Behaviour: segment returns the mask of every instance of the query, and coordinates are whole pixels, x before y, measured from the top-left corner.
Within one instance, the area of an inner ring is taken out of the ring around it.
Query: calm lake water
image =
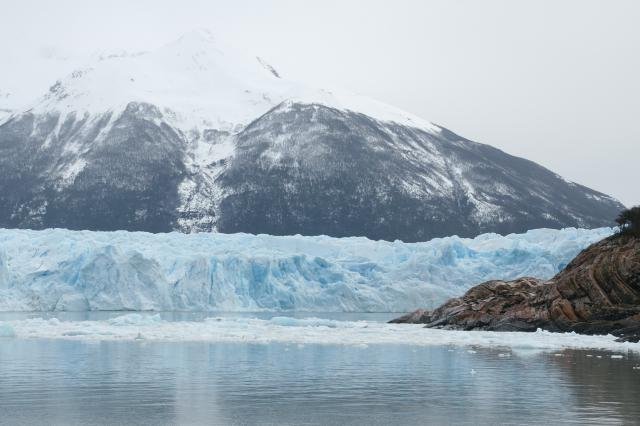
[[[405,345],[372,345],[365,347],[322,345],[211,343],[112,341],[93,342],[65,340],[1,338],[0,343],[0,423],[6,424],[355,424],[556,424],[563,422],[582,424],[638,424],[640,420],[640,368],[640,357],[632,352],[617,360],[605,352],[569,350],[562,352],[513,352],[508,356],[496,349],[450,347],[417,347]],[[367,318],[385,320],[394,315],[372,315]],[[183,314],[176,317],[193,319],[198,314]]]

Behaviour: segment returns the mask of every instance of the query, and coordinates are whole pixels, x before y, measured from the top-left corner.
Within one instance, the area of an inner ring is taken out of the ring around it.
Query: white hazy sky
[[[541,164],[571,180],[615,196],[628,206],[640,203],[640,1],[541,0],[529,1],[499,0],[385,1],[364,0],[320,1],[204,1],[124,0],[96,1],[0,0],[0,90],[22,96],[29,91],[43,91],[50,83],[51,70],[64,69],[64,64],[101,50],[151,50],[191,30],[204,27],[238,47],[266,58],[278,71],[288,77],[322,87],[340,87],[388,102],[443,126],[467,138],[492,145]]]

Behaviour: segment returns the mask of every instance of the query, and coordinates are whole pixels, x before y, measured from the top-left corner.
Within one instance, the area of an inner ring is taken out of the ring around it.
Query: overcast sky
[[[191,30],[205,27],[228,42],[266,58],[281,74],[322,87],[348,89],[398,106],[470,139],[486,143],[537,162],[571,180],[615,196],[627,205],[640,204],[640,1],[541,1],[484,1],[480,0],[406,1],[267,1],[162,1],[22,1],[0,0],[0,33],[1,47],[0,92],[40,91],[51,70],[63,69],[66,63],[101,50],[151,50]]]

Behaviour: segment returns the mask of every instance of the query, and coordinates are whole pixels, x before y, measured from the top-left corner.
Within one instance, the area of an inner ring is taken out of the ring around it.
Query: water
[[[523,424],[556,424],[562,422],[581,424],[637,424],[640,417],[640,368],[640,356],[630,352],[616,360],[608,352],[575,350],[543,352],[511,351],[453,346],[372,345],[365,347],[336,345],[271,343],[266,344],[128,341],[96,341],[45,339],[1,338],[0,343],[0,424],[308,424]],[[164,314],[165,318],[186,319],[183,315]],[[108,312],[97,316],[114,316]]]

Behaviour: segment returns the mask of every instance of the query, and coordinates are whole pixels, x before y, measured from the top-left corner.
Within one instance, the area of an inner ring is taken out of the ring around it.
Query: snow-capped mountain
[[[0,90],[0,121],[9,116],[13,111],[13,106],[11,101],[11,97],[10,93]]]
[[[53,84],[48,92],[28,109],[0,120],[0,226],[37,228],[50,227],[103,230],[190,231],[210,230],[278,234],[326,234],[334,236],[362,235],[377,239],[421,240],[452,234],[468,236],[486,232],[513,232],[542,227],[591,227],[609,225],[622,205],[610,197],[565,180],[541,166],[469,140],[394,107],[360,96],[312,88],[287,80],[264,59],[222,45],[207,33],[194,32],[151,53],[109,55]]]

